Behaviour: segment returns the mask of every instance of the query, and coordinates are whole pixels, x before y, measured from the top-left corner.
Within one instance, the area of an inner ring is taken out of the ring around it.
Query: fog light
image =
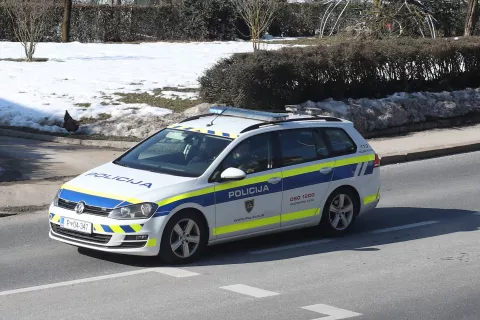
[[[148,235],[127,235],[124,240],[142,240],[144,241],[148,239]]]

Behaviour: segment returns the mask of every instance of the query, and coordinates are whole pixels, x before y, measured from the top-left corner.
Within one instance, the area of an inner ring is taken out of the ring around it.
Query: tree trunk
[[[62,41],[65,42],[69,42],[70,40],[70,30],[71,16],[72,4],[72,0],[64,0],[64,13],[62,29]]]
[[[469,0],[468,3],[468,7],[466,20],[465,29],[465,36],[470,36],[473,34],[478,16],[478,0]]]

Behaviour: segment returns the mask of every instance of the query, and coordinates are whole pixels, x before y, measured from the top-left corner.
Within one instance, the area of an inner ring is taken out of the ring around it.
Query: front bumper
[[[86,214],[78,215],[73,211],[57,207],[51,205],[49,209],[49,238],[78,247],[107,252],[132,255],[147,256],[153,256],[157,255],[159,251],[162,225],[164,218],[162,217],[146,219],[130,220],[118,220],[105,217]],[[67,229],[61,228],[61,218],[64,217],[92,223],[93,225],[91,234],[84,233]],[[137,235],[147,236],[147,239],[135,239]]]

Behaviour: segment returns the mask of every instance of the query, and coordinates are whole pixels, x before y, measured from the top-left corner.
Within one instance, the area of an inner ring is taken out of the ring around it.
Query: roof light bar
[[[210,110],[211,113],[216,114],[226,115],[250,119],[264,121],[283,121],[288,119],[290,117],[286,114],[281,114],[269,112],[245,109],[233,107],[225,107],[217,106],[215,107],[211,107]]]

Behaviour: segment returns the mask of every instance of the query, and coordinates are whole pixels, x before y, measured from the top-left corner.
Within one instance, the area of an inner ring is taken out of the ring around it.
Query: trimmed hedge
[[[380,98],[397,92],[448,91],[473,87],[480,87],[480,38],[458,40],[442,39],[435,40],[413,39],[403,39],[379,41],[364,41],[342,43],[329,46],[293,47],[277,50],[235,54],[220,61],[206,72],[199,80],[201,86],[200,93],[203,100],[212,103],[220,103],[258,109],[282,109],[287,104],[295,104],[307,101],[319,101],[330,98],[338,99],[357,98]]]

